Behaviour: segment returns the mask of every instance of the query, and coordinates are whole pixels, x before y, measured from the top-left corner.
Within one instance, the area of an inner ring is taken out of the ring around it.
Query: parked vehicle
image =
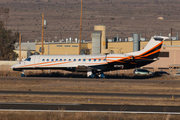
[[[154,72],[151,72],[145,69],[136,69],[132,72],[135,74],[150,75],[154,74],[152,73]]]
[[[156,76],[157,76],[170,75],[170,74],[164,71],[157,71],[153,74]]]
[[[173,75],[175,76],[180,76],[180,73],[176,73],[176,74]]]

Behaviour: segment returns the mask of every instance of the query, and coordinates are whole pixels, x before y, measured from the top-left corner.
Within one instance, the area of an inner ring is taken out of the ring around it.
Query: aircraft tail
[[[167,39],[169,39],[169,37],[157,36],[153,36],[145,47],[145,48],[140,51],[129,53],[126,54],[134,56],[136,59],[153,59],[158,58],[159,54],[160,51],[164,40]]]

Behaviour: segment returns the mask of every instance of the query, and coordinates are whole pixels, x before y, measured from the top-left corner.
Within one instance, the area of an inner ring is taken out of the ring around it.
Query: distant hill
[[[106,25],[107,38],[114,38],[118,33],[120,38],[131,37],[133,33],[138,33],[143,35],[141,36],[149,38],[154,35],[158,35],[162,32],[162,35],[166,36],[170,33],[170,29],[173,28],[173,36],[176,36],[176,33],[180,31],[179,27],[180,25],[180,0],[117,0],[83,0],[83,18],[82,39],[91,40],[91,34],[95,25],[99,24]],[[44,34],[46,41],[50,41],[55,40],[55,35],[57,38],[57,40],[72,37],[73,39],[79,37],[80,8],[80,0],[4,0],[0,0],[0,7],[6,7],[10,8],[10,13],[7,25],[7,29],[11,29],[14,31],[19,31],[22,35],[23,41],[33,41],[36,39],[41,39],[41,25],[42,23],[41,16],[44,12],[47,23]],[[157,18],[162,16],[163,20],[157,19]],[[4,20],[3,16],[1,16],[1,20]]]

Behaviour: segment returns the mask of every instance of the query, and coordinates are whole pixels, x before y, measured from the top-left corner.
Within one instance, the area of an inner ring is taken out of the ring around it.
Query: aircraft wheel
[[[91,74],[90,78],[92,79],[95,78],[95,74]]]
[[[105,78],[105,73],[104,75],[103,73],[98,76],[101,78]]]
[[[25,77],[25,74],[21,74],[21,77]]]

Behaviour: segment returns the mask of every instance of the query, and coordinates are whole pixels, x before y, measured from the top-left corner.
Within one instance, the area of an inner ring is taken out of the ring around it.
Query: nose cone
[[[17,63],[11,66],[12,69],[15,68]]]
[[[18,64],[20,63],[17,63],[11,66],[12,69],[18,67]]]
[[[9,68],[14,68],[14,65],[13,65]]]
[[[12,69],[15,68],[15,65],[12,65],[11,67]]]
[[[19,63],[17,63],[11,66],[11,68],[15,71],[22,71],[19,67]]]

